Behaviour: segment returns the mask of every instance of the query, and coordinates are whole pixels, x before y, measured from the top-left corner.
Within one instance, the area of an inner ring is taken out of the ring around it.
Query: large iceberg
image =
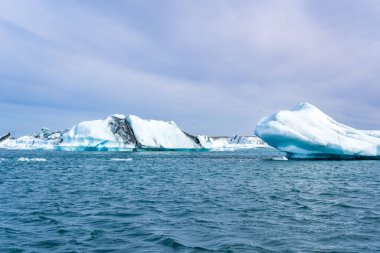
[[[145,120],[133,115],[125,116],[121,114],[116,114],[101,120],[95,120],[82,122],[72,127],[67,134],[63,136],[63,142],[58,145],[56,149],[65,150],[92,150],[115,151],[124,151],[140,149],[173,149],[177,150],[182,149],[196,149],[201,148],[196,138],[184,132],[173,122],[168,122],[153,120]]]
[[[380,131],[374,131],[358,130],[337,122],[314,106],[308,103],[301,103],[289,111],[281,111],[271,116],[261,119],[258,123],[255,130],[255,134],[268,144],[282,151],[287,153],[288,158],[336,159],[380,159]]]
[[[156,120],[150,120],[142,119],[134,115],[125,116],[121,114],[116,114],[101,120],[86,121],[73,126],[68,133],[63,136],[63,141],[55,148],[59,150],[84,150],[117,151],[140,150],[231,150],[247,148],[268,147],[265,143],[257,137],[253,136],[245,137],[246,136],[223,137],[194,136],[187,133],[178,127],[174,121],[168,122]]]
[[[154,120],[150,120],[142,119],[134,115],[125,116],[121,114],[115,114],[100,120],[94,120],[81,122],[75,125],[69,130],[53,132],[46,128],[43,128],[40,133],[33,136],[25,136],[18,138],[13,138],[8,134],[0,137],[0,148],[17,149],[51,149],[73,151],[122,151],[145,150],[230,150],[263,147],[268,146],[256,136],[213,137],[201,136],[194,136],[185,132],[176,125],[173,121],[169,122]]]
[[[12,137],[10,133],[0,137],[0,148],[7,149],[48,149],[46,150],[53,149],[62,141],[62,137],[67,131],[52,131],[47,128],[42,128],[40,132],[33,136],[24,136],[17,138]]]

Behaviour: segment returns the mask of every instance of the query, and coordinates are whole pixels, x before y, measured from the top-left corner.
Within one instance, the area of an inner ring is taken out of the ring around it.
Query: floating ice
[[[275,157],[271,158],[271,160],[278,161],[287,161],[288,159],[288,158],[284,156],[282,157]]]
[[[134,159],[130,158],[112,158],[109,160],[114,161],[131,161]]]
[[[168,122],[153,120],[145,120],[133,115],[126,117],[120,114],[115,114],[103,120],[84,121],[72,127],[68,133],[63,136],[63,142],[56,148],[63,150],[94,150],[117,151],[125,151],[137,149],[188,149],[201,148],[196,138],[184,132],[173,122]]]
[[[270,145],[282,151],[286,152],[289,158],[339,159],[372,159],[380,157],[380,131],[368,131],[355,129],[337,122],[314,106],[307,103],[299,103],[296,107],[289,111],[281,111],[271,116],[266,117],[259,121],[256,127],[255,132],[260,138]]]
[[[23,136],[19,138],[13,138],[9,133],[0,138],[0,148],[11,149],[54,149],[55,146],[61,142],[61,136],[66,132],[59,132],[61,131],[54,132],[44,127],[40,132],[33,136]]]
[[[266,143],[256,136],[242,136],[236,135],[233,137],[216,137],[198,136],[198,138],[202,146],[202,147],[213,150],[217,150],[224,151],[228,150],[247,149],[269,147]]]
[[[70,130],[66,130],[62,132],[54,132],[44,127],[40,132],[33,136],[25,136],[18,138],[12,138],[9,133],[0,138],[0,148],[13,149],[50,149],[76,151],[122,151],[145,150],[233,150],[237,149],[263,147],[268,146],[261,140],[255,136],[214,137],[200,136],[194,136],[187,133],[182,130],[173,122],[167,122],[163,121],[142,119],[133,115],[126,117],[121,114],[114,114],[103,119],[97,120],[85,121],[73,126]]]
[[[62,137],[63,141],[55,148],[62,150],[83,150],[106,151],[122,151],[133,150],[136,146],[136,141],[132,132],[127,123],[124,115],[116,114],[101,120],[84,121],[74,126]]]
[[[47,160],[48,159],[42,158],[32,158],[22,157],[18,159],[17,160],[17,161],[24,162],[34,161],[39,162],[43,162]]]
[[[226,146],[232,147],[236,149],[244,149],[259,148],[268,147],[268,145],[262,140],[256,136],[242,136],[236,135],[233,137],[231,137],[227,139],[228,145]]]

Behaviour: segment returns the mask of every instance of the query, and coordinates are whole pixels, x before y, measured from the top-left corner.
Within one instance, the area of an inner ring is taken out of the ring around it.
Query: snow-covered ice
[[[228,145],[229,146],[238,149],[244,149],[269,147],[266,143],[256,136],[242,136],[236,135],[227,139]]]
[[[269,147],[268,145],[256,136],[244,136],[236,135],[232,137],[212,137],[204,136],[200,135],[202,136],[198,136],[198,138],[202,146],[203,147],[207,149],[224,151],[228,150],[247,149]]]
[[[154,120],[148,120],[142,119],[134,115],[129,115],[127,119],[133,131],[135,137],[138,144],[140,148],[167,149],[200,149],[201,147],[197,138],[186,133],[181,130],[173,121],[169,122]]]
[[[194,136],[185,132],[172,121],[168,122],[156,120],[146,120],[134,115],[125,116],[122,114],[114,114],[103,119],[97,120],[84,121],[75,125],[69,130],[54,132],[46,128],[42,128],[42,131],[33,136],[25,136],[18,138],[13,138],[9,133],[0,137],[0,148],[13,149],[50,149],[74,151],[121,151],[144,150],[231,150],[247,148],[266,147],[267,145],[256,136],[213,137],[201,136]]]
[[[1,138],[0,144],[0,148],[9,149],[46,149],[44,150],[54,149],[55,146],[61,142],[62,132],[59,131],[55,132],[51,131],[47,128],[43,128],[41,132],[33,136],[24,136],[17,138],[12,138],[9,133],[6,138]]]
[[[136,143],[132,133],[127,124],[125,116],[121,114],[115,114],[101,120],[97,120],[85,121],[73,126],[63,137],[63,140],[56,149],[65,150],[93,150],[116,151],[132,150],[136,147]]]
[[[258,122],[255,130],[255,134],[268,144],[282,151],[286,152],[289,158],[315,158],[327,159],[331,158],[344,159],[380,158],[380,132],[376,131],[358,130],[337,122],[314,106],[308,103],[301,103],[289,111],[281,111],[271,116],[264,118]]]
[[[188,134],[184,133],[174,122],[167,122],[155,120],[145,120],[133,115],[126,117],[121,114],[116,114],[101,120],[95,120],[82,122],[72,127],[68,133],[63,136],[63,142],[56,148],[63,150],[97,150],[120,151],[139,149],[189,149],[200,148],[200,146],[196,143],[197,139]]]

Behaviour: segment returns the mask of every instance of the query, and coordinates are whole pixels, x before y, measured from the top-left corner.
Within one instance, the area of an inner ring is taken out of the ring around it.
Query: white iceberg
[[[200,135],[198,138],[202,147],[212,150],[218,150],[223,151],[228,150],[247,149],[251,149],[269,147],[266,143],[256,136],[244,136],[236,135],[232,137],[211,137]]]
[[[133,115],[126,117],[121,114],[116,114],[101,120],[95,120],[82,122],[72,127],[63,137],[63,141],[55,148],[59,150],[79,150],[114,151],[129,151],[137,149],[146,149],[161,150],[199,149],[201,147],[197,138],[185,133],[173,122],[168,122],[153,120],[145,120]]]
[[[62,142],[55,148],[61,150],[80,151],[78,150],[87,151],[91,150],[96,151],[126,151],[136,149],[136,142],[132,130],[130,129],[125,116],[121,114],[115,114],[101,120],[85,121],[73,126],[62,138]]]
[[[100,120],[94,120],[81,122],[75,125],[69,130],[54,132],[44,127],[39,134],[32,136],[25,136],[18,138],[13,138],[9,133],[0,137],[0,148],[13,149],[49,149],[73,151],[122,151],[145,150],[233,150],[238,149],[263,147],[268,146],[261,140],[255,136],[214,137],[200,136],[194,136],[187,133],[180,129],[173,121],[169,122],[154,120],[150,120],[142,119],[134,115],[125,116],[121,114],[115,114]]]
[[[187,133],[180,129],[173,121],[169,122],[154,120],[150,120],[142,119],[134,115],[125,116],[121,114],[116,114],[101,120],[85,121],[74,126],[62,137],[63,141],[55,148],[61,150],[93,150],[116,151],[141,150],[231,150],[245,148],[250,148],[263,147],[268,146],[256,136],[243,137],[245,136],[223,137],[216,137],[212,138],[205,136],[194,136]]]
[[[46,128],[42,128],[41,132],[33,136],[24,136],[17,138],[13,138],[9,133],[0,138],[0,148],[7,149],[42,149],[51,150],[62,141],[62,134],[66,133],[61,131],[54,132]]]
[[[314,106],[307,103],[301,103],[289,111],[281,111],[271,116],[261,119],[258,123],[255,130],[255,134],[268,144],[286,153],[289,158],[339,159],[376,159],[380,158],[380,131],[374,131],[358,130],[337,122]]]
[[[233,137],[231,137],[227,139],[228,143],[228,146],[232,147],[236,149],[243,149],[260,148],[269,147],[265,142],[258,137],[256,136],[244,136],[236,135]]]

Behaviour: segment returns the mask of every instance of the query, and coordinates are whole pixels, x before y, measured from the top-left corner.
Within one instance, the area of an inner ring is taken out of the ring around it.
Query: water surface
[[[120,153],[104,152],[0,151],[0,252],[380,252],[380,161],[281,161],[271,159],[283,157],[281,153],[268,149],[227,152],[134,152]]]

